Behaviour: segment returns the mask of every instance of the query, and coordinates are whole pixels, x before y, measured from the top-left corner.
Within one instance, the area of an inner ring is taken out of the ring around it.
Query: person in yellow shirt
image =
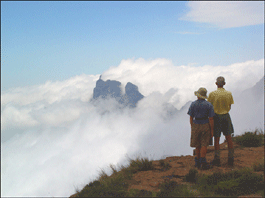
[[[208,102],[209,102],[213,105],[215,114],[214,119],[214,141],[215,153],[214,160],[210,164],[220,166],[220,148],[219,144],[221,133],[222,131],[228,143],[228,164],[229,166],[233,166],[234,160],[234,149],[231,134],[235,132],[234,131],[231,119],[229,112],[231,108],[231,104],[234,104],[233,97],[231,93],[223,88],[223,87],[226,83],[224,77],[221,76],[216,79],[217,90],[210,93],[208,98]]]

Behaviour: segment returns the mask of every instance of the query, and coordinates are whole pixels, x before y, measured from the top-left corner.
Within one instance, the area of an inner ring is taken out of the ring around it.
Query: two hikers
[[[206,160],[207,146],[209,145],[209,141],[214,135],[214,140],[215,154],[214,159],[210,164],[220,166],[220,149],[219,144],[221,133],[222,131],[225,136],[228,143],[228,165],[233,166],[234,158],[234,152],[232,139],[230,135],[234,132],[232,122],[230,117],[229,112],[231,108],[231,104],[234,104],[233,98],[231,92],[225,90],[223,87],[225,84],[225,79],[221,76],[216,79],[217,90],[210,93],[207,101],[204,99],[207,99],[207,91],[205,88],[201,88],[197,91],[195,91],[195,95],[197,96],[197,100],[193,102],[190,106],[188,113],[190,115],[191,133],[191,140],[190,147],[196,147],[195,167],[200,168],[200,167],[205,170],[210,168],[210,167]]]

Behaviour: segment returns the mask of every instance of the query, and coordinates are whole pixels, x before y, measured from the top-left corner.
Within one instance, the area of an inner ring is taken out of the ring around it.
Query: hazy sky
[[[87,74],[100,74],[112,66],[118,66],[123,59],[138,58],[150,59],[163,58],[171,60],[174,65],[193,65],[197,66],[210,65],[214,66],[225,65],[252,60],[258,60],[264,57],[264,2],[234,2],[183,2],[179,1],[173,2],[92,2],[88,1],[74,2],[69,1],[25,2],[16,1],[12,2],[1,1],[1,87],[3,92],[9,88],[45,83],[49,80],[55,81],[65,80],[76,75]]]
[[[190,146],[190,128],[187,103],[196,100],[194,93],[200,87],[207,88],[208,94],[216,89],[215,81],[218,76],[224,76],[226,80],[225,88],[233,93],[235,103],[232,107],[230,113],[236,135],[259,128],[264,129],[264,2],[205,2],[198,1],[182,2],[53,2],[1,2],[1,196],[47,197],[58,196],[68,197],[96,178],[101,168],[110,171],[109,165],[125,165],[127,156],[133,158],[140,154],[151,159],[160,159],[168,156],[191,155],[193,150]],[[115,100],[99,101],[100,106],[93,106],[89,101],[101,73],[103,80],[111,79],[120,81],[122,90],[128,81],[138,86],[139,90],[145,97],[137,103],[137,108],[118,110]],[[170,117],[169,112],[173,107],[179,110]],[[221,135],[221,143],[225,139]]]

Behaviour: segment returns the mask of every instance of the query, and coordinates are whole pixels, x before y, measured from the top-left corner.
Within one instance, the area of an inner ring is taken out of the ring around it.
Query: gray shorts
[[[225,114],[215,114],[214,119],[214,137],[220,137],[221,135],[221,133],[222,131],[224,136],[231,135],[233,133],[234,133],[233,125],[229,113]]]

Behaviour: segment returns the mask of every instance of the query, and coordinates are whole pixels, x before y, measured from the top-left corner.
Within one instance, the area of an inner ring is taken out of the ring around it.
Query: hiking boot
[[[214,158],[214,159],[211,163],[212,166],[220,166],[220,159]]]
[[[200,168],[201,167],[200,158],[198,159],[196,156],[195,158],[195,166],[196,168]]]
[[[234,158],[228,158],[228,166],[233,166],[234,164]]]
[[[206,158],[200,158],[201,168],[202,170],[206,170],[210,169],[210,164],[207,163]]]

